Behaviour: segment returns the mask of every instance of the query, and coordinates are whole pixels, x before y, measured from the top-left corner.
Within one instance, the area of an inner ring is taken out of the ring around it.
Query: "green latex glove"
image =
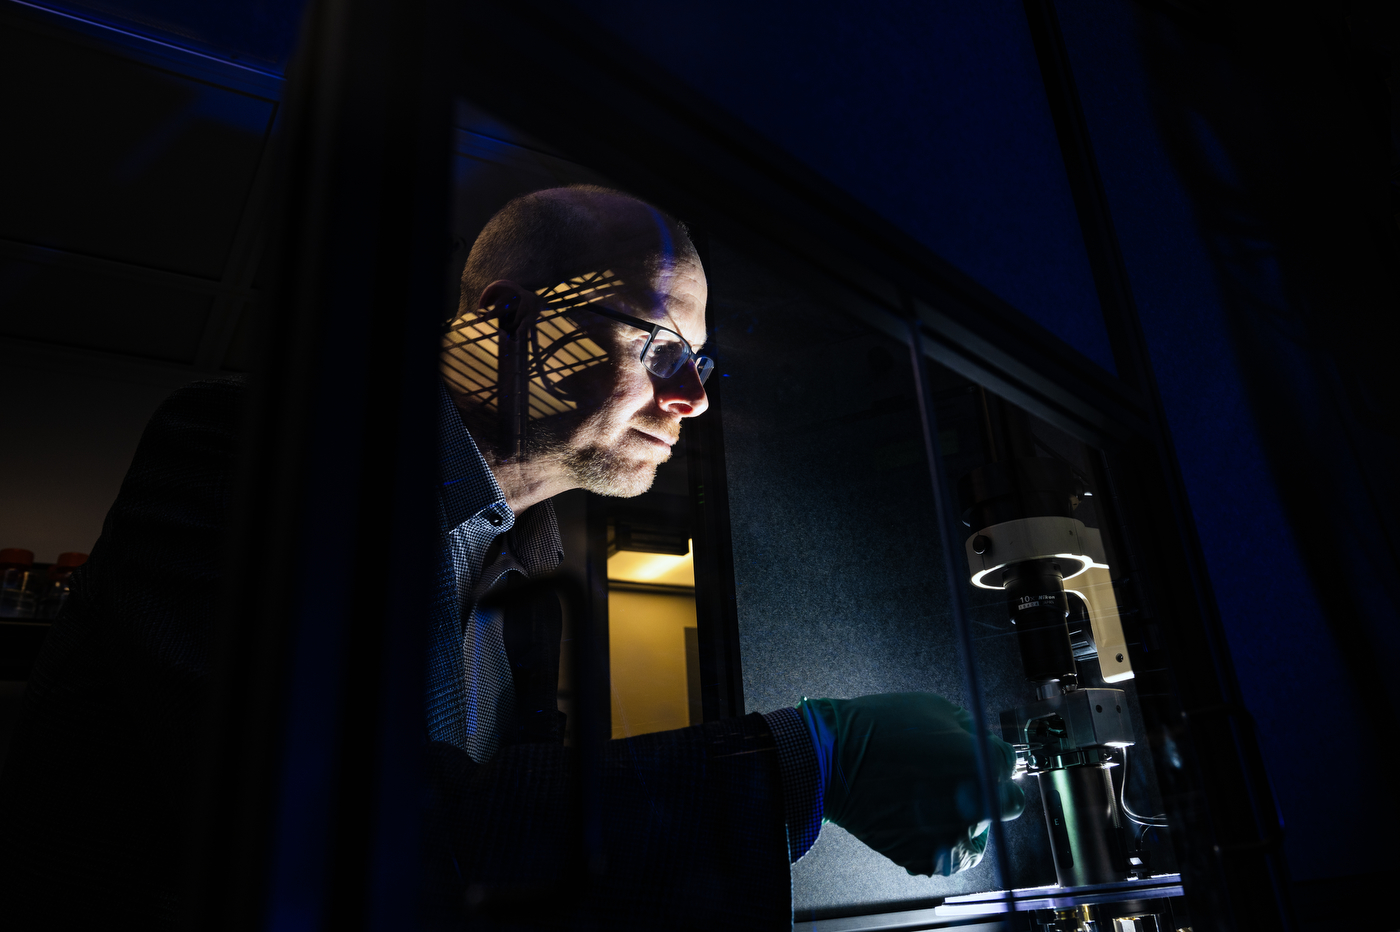
[[[925,693],[899,693],[844,699],[803,699],[798,708],[814,741],[825,787],[824,816],[915,875],[947,875],[977,865],[986,849],[990,823],[982,818],[973,726],[969,713],[938,696]],[[998,810],[1003,821],[1018,817],[1026,804],[1020,787],[1010,780],[1016,759],[1012,747],[991,735],[987,744],[998,781]]]

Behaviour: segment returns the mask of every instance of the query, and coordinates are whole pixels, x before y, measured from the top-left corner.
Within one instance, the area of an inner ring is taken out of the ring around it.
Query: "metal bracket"
[[[1001,713],[1003,738],[1017,748],[1018,768],[1033,773],[1080,765],[1106,763],[1112,759],[1112,748],[1128,747],[1135,744],[1124,691],[1115,689],[1085,688],[1039,700],[1022,707]]]
[[[1065,589],[1084,601],[1087,607],[1104,681],[1112,684],[1134,678],[1110,577],[1100,531],[1072,518],[1043,516],[1005,522],[985,528],[965,540],[965,548],[973,585],[983,589],[1002,590],[1000,571],[1010,564],[1030,560],[1049,559],[1061,562]]]

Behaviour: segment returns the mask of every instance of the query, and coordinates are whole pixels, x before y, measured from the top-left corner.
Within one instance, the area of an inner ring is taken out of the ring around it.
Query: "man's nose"
[[[697,416],[708,408],[708,399],[694,362],[690,360],[680,372],[668,379],[654,379],[656,403],[666,412],[681,418]]]

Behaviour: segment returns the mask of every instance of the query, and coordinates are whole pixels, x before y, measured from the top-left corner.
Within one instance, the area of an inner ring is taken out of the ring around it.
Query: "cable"
[[[1152,816],[1140,816],[1129,807],[1126,794],[1128,783],[1128,774],[1129,748],[1125,747],[1123,751],[1124,762],[1123,767],[1122,788],[1119,795],[1122,809],[1131,822],[1146,827],[1169,827],[1165,814],[1159,814]]]

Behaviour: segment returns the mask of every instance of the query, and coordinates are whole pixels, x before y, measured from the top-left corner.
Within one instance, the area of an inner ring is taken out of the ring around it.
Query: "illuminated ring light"
[[[1092,566],[1096,565],[1091,556],[1063,553],[1023,557],[994,566],[976,573],[971,578],[972,584],[979,588],[990,590],[1004,590],[1005,586],[985,584],[982,580],[994,573],[998,574],[1013,562],[1027,562],[1033,560],[1053,560],[1078,565],[1074,572],[1063,574],[1062,579],[1067,581],[1085,573]]]

